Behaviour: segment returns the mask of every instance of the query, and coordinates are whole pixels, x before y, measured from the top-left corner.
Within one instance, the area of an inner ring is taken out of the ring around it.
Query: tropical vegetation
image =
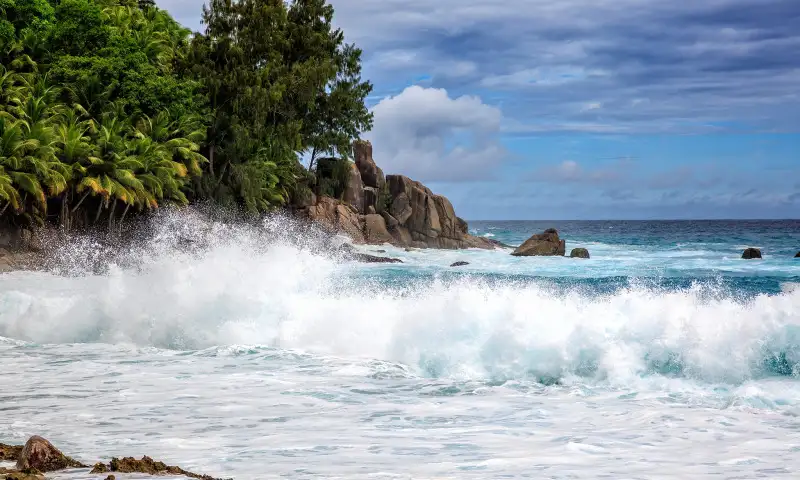
[[[373,87],[361,78],[361,50],[345,42],[343,32],[332,25],[333,8],[323,0],[211,0],[202,10],[204,31],[192,33],[149,0],[0,0],[0,221],[20,227],[48,223],[67,228],[122,225],[126,219],[168,205],[185,205],[197,201],[209,201],[251,212],[264,212],[308,196],[310,189],[317,189],[315,160],[323,156],[347,158],[360,134],[371,128],[372,118],[364,102]],[[309,159],[308,169],[300,160]]]

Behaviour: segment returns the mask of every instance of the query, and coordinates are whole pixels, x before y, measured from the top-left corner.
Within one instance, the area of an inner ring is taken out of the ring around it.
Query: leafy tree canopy
[[[298,160],[303,153],[349,156],[354,141],[373,124],[364,100],[373,87],[361,79],[360,50],[344,41],[344,33],[332,26],[333,8],[322,0],[212,0],[203,9],[204,32],[192,34],[149,0],[0,0],[0,215],[6,223],[26,225],[50,221],[66,227],[122,223],[127,215],[145,212],[165,204],[186,204],[195,199],[210,200],[256,212],[282,206],[312,179]]]

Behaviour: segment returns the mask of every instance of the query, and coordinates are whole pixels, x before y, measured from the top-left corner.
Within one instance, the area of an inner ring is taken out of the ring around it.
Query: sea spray
[[[504,380],[523,379],[549,383],[568,381],[574,377],[623,385],[648,375],[684,377],[710,382],[739,382],[771,375],[797,376],[800,359],[800,290],[790,289],[775,295],[758,294],[744,297],[712,278],[675,289],[634,278],[605,291],[538,278],[487,278],[478,274],[413,276],[401,267],[377,267],[348,263],[332,253],[330,236],[280,215],[250,224],[226,222],[192,210],[166,213],[152,220],[140,234],[136,243],[120,248],[91,236],[76,236],[58,246],[51,272],[17,272],[0,276],[0,336],[37,343],[91,343],[126,344],[189,351],[229,345],[278,348],[339,357],[397,362],[423,377]]]

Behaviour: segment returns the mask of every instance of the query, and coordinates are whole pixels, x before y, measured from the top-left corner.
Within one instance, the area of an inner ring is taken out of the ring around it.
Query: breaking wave
[[[674,289],[635,285],[600,294],[580,288],[557,289],[541,280],[491,281],[478,275],[420,279],[403,275],[408,266],[357,265],[335,257],[328,237],[282,217],[247,226],[215,220],[198,212],[169,213],[154,220],[136,242],[121,249],[93,236],[62,240],[56,249],[52,272],[17,272],[0,275],[0,338],[0,347],[22,341],[41,344],[88,343],[128,344],[174,350],[199,350],[217,346],[247,346],[289,350],[349,359],[395,361],[422,376],[473,379],[530,379],[547,384],[577,378],[626,383],[645,376],[683,377],[708,382],[739,382],[767,376],[797,376],[800,372],[800,289],[789,283],[780,294],[740,297],[712,282]]]

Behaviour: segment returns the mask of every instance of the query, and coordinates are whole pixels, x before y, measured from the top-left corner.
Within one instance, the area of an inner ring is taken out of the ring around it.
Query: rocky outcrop
[[[21,471],[35,469],[41,472],[47,472],[71,468],[80,468],[85,466],[65,455],[54,446],[47,440],[38,436],[33,436],[27,442],[21,451],[17,460],[16,468]]]
[[[376,214],[369,214],[364,217],[364,234],[366,243],[373,244],[393,243],[393,238],[388,231],[387,228],[386,222],[383,216]]]
[[[18,446],[12,445],[8,445],[0,443],[0,461],[9,462],[16,462],[23,450],[24,446],[20,445]]]
[[[128,473],[141,473],[160,476],[165,475],[180,475],[185,477],[206,480],[216,480],[208,475],[201,475],[187,471],[179,467],[166,465],[164,462],[156,461],[146,455],[139,460],[132,457],[118,458],[113,458],[108,465],[100,463],[96,464],[90,473],[97,474],[109,472]]]
[[[463,261],[457,261],[459,262],[454,262],[454,263],[449,266],[451,267],[458,267],[465,266],[469,265],[469,262]]]
[[[39,471],[34,469],[30,469],[25,471],[20,471],[13,469],[4,468],[0,467],[0,479],[7,480],[45,480],[45,477]]]
[[[87,465],[82,464],[65,455],[47,440],[38,436],[31,436],[24,446],[16,446],[0,444],[0,461],[16,461],[16,468],[0,468],[0,479],[7,480],[45,480],[43,473],[76,468],[89,469]],[[96,463],[89,474],[100,474],[109,472],[130,473],[141,473],[160,476],[173,475],[204,480],[220,480],[210,476],[193,473],[176,466],[169,466],[162,462],[156,461],[145,455],[140,461],[132,457],[113,458],[109,464]],[[108,475],[105,480],[115,480],[114,475]]]
[[[325,197],[318,198],[315,204],[299,210],[309,219],[332,231],[346,233],[356,243],[382,244],[387,243],[402,247],[455,249],[472,248],[493,249],[500,245],[485,238],[468,235],[468,223],[457,216],[451,203],[446,197],[435,194],[424,185],[401,175],[385,176],[372,157],[372,145],[364,140],[354,145],[355,163],[351,168],[348,184],[341,200]],[[324,175],[324,168],[319,173]]]
[[[800,258],[800,252],[798,252],[795,256],[794,258]]]
[[[365,238],[363,232],[363,217],[358,214],[357,210],[353,207],[331,198],[327,197],[320,197],[317,201],[316,205],[311,206],[306,209],[306,214],[308,218],[324,228],[334,233],[342,232],[350,236],[353,241],[357,243],[365,243]]]
[[[744,259],[748,260],[753,259],[762,259],[762,254],[760,249],[754,248],[748,248],[744,250],[744,251],[741,258]]]
[[[560,239],[557,230],[551,228],[540,234],[535,234],[527,240],[514,251],[511,255],[518,256],[565,256],[565,241]]]
[[[574,248],[571,252],[569,257],[574,258],[589,259],[590,257],[589,251],[585,248]]]
[[[366,213],[364,197],[364,186],[358,169],[356,165],[352,164],[350,169],[350,173],[347,187],[344,194],[344,202],[355,208],[357,212],[362,214]]]
[[[371,143],[367,141],[359,141],[354,144],[354,149],[355,163],[360,173],[363,184],[367,187],[378,189],[382,188],[385,182],[383,171],[378,167],[373,158],[373,148]]]
[[[429,248],[456,249],[465,248],[478,248],[491,249],[495,246],[485,239],[471,236],[467,233],[468,225],[464,220],[456,216],[453,206],[446,197],[435,194],[424,185],[401,175],[388,175],[386,180],[391,201],[388,213],[393,219],[390,232],[398,245],[409,246],[423,245]]]

